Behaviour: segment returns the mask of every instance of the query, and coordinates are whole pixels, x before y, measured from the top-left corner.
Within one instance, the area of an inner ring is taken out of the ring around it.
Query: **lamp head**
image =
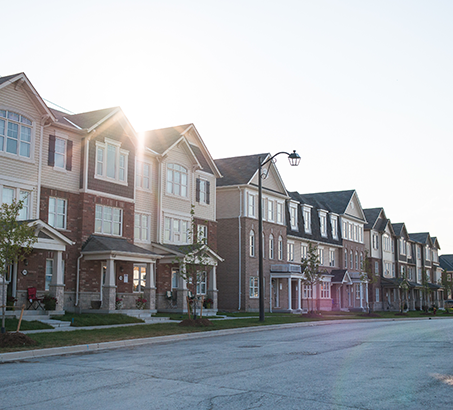
[[[299,153],[298,155],[294,149],[293,151],[288,157],[289,162],[291,166],[298,166],[301,160],[301,156],[300,158]]]

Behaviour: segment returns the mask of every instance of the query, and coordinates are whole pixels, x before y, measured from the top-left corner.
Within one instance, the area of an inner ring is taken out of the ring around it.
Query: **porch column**
[[[185,280],[180,274],[179,277],[179,282],[178,280],[179,285],[177,291],[177,308],[178,312],[180,312],[184,313],[188,312],[187,298],[188,294],[187,282]],[[185,266],[181,264],[179,267],[179,271],[183,273],[185,273]]]
[[[288,278],[288,306],[289,310],[292,310],[292,306],[291,301],[292,295],[291,282],[291,278]]]
[[[360,292],[360,308],[363,309],[363,283],[360,283],[360,288],[359,286]]]
[[[146,263],[146,277],[144,295],[145,299],[147,300],[146,307],[148,309],[155,312],[156,310],[156,290],[155,267],[155,263]]]
[[[116,295],[115,274],[115,263],[114,259],[108,259],[106,262],[107,267],[106,272],[105,284],[103,286],[102,308],[105,310],[115,310]]]
[[[297,308],[300,312],[301,308],[301,279],[298,279],[298,306]]]
[[[62,251],[54,251],[53,270],[52,275],[51,282],[49,286],[49,293],[58,300],[54,311],[61,312],[64,310],[64,290],[65,286],[64,281],[63,263],[62,256]]]
[[[218,298],[217,281],[216,266],[212,266],[212,267],[209,273],[208,290],[208,295],[213,301],[212,308],[217,310],[218,308]]]
[[[365,293],[366,305],[368,309],[369,307],[369,295],[368,282],[366,282],[365,287]]]

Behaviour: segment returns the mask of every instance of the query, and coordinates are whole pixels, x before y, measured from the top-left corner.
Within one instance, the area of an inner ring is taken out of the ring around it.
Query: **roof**
[[[17,73],[13,75],[11,75],[0,77],[0,84],[2,84],[9,81],[10,80],[20,75],[24,74],[23,72],[21,73]]]
[[[409,235],[410,239],[416,242],[423,244],[429,244],[430,242],[429,233],[425,232],[426,233],[410,233]]]
[[[343,269],[339,269],[335,270],[331,270],[330,275],[332,275],[331,283],[341,283],[345,282],[349,283],[351,280],[351,279],[348,274],[347,270]]]
[[[152,252],[148,250],[135,245],[122,238],[118,238],[96,235],[91,235],[85,243],[83,244],[81,252],[84,253],[107,252],[119,252],[139,254],[154,256],[158,256]]]
[[[112,114],[120,109],[119,107],[110,107],[112,108],[107,108],[88,112],[76,114],[65,114],[64,117],[65,119],[70,121],[77,126],[83,129],[88,129],[109,115]]]
[[[181,138],[183,132],[193,124],[187,124],[183,125],[147,131],[143,133],[144,142],[146,146],[159,153],[162,154],[169,148],[177,141]]]
[[[365,225],[365,229],[371,229],[376,228],[375,225],[378,221],[379,219],[379,215],[380,215],[383,208],[372,208],[370,209],[365,209],[363,210],[366,218],[368,222]]]
[[[338,214],[344,214],[356,190],[346,190],[344,191],[339,191],[319,193],[305,194],[299,194],[299,200],[303,203],[310,205],[318,209],[322,209]]]
[[[271,154],[267,153],[261,153],[263,154],[258,154],[243,156],[218,159],[214,161],[223,177],[217,181],[217,186],[226,186],[243,185],[248,184],[256,173],[259,167],[259,158],[266,158]]]
[[[441,268],[447,271],[453,271],[453,254],[446,254],[448,255],[443,255],[439,256],[439,261]]]
[[[401,236],[403,227],[404,227],[404,223],[393,223],[391,224],[396,236]]]

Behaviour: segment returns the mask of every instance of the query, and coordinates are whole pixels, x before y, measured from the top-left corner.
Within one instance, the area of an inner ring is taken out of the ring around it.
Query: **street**
[[[434,320],[371,321],[365,322],[344,321],[340,324],[324,322],[297,327],[222,336],[105,351],[96,353],[34,359],[25,362],[5,363],[0,365],[0,409],[183,409],[312,409],[321,410],[344,409],[453,409],[453,319]]]

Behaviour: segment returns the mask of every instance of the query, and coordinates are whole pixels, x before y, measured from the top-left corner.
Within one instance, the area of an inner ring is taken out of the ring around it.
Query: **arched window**
[[[252,257],[256,256],[255,255],[255,234],[253,230],[250,231],[249,240],[249,255]]]
[[[354,267],[353,252],[351,249],[350,254],[350,269],[353,269]]]
[[[355,269],[358,270],[359,270],[358,259],[358,253],[356,250],[355,255]]]
[[[186,168],[177,164],[171,164],[171,163],[167,165],[167,193],[173,194],[178,196],[187,197],[188,176],[188,172]]]
[[[344,255],[344,266],[346,270],[348,267],[348,252],[345,248]]]
[[[278,241],[278,258],[279,260],[283,260],[283,240],[281,236],[279,236]]]
[[[269,239],[269,259],[274,259],[274,238],[272,234],[270,234]]]
[[[32,149],[31,147],[32,141],[32,121],[21,115],[12,111],[0,110],[0,151],[26,158],[30,158]]]

